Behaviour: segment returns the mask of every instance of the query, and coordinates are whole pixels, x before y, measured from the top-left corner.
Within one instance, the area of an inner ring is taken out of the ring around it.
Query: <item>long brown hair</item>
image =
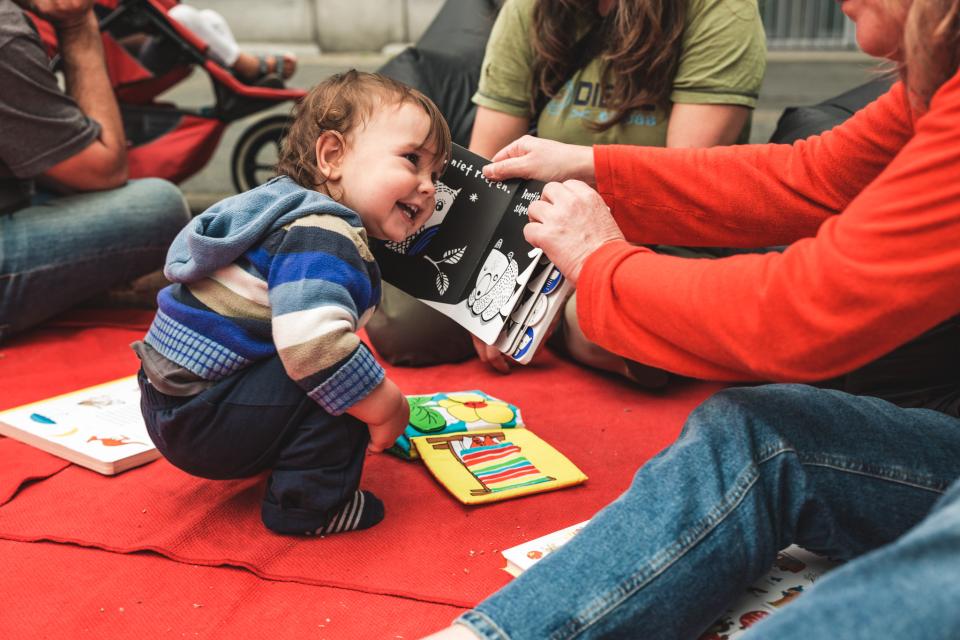
[[[908,12],[904,32],[901,74],[916,103],[923,108],[927,107],[934,93],[960,69],[960,0],[914,0]]]
[[[600,56],[602,67],[600,86],[606,88],[611,78],[616,78],[611,91],[604,95],[605,104],[614,111],[614,116],[603,123],[591,123],[596,130],[603,131],[623,121],[632,110],[646,104],[667,105],[679,62],[688,4],[686,0],[617,0],[609,15],[602,17],[597,13],[595,0],[537,0],[534,7],[530,36],[534,54],[531,111],[536,115],[541,105],[540,96],[554,97],[570,77],[590,59]],[[589,25],[587,47],[573,46],[571,41],[581,25]]]
[[[451,136],[448,125],[438,107],[423,93],[391,78],[378,74],[350,70],[344,73],[335,74],[313,87],[303,99],[293,107],[291,126],[282,144],[277,167],[277,174],[287,175],[300,185],[309,189],[315,189],[321,179],[317,174],[315,151],[316,141],[324,131],[335,131],[345,136],[372,114],[379,105],[409,103],[420,106],[432,121],[424,145],[431,144],[445,164],[449,160],[451,149]]]

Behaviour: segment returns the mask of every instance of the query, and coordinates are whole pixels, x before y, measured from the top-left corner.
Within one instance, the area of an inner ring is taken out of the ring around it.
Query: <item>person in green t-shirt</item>
[[[469,148],[487,158],[535,127],[539,136],[581,145],[618,143],[654,146],[700,147],[747,142],[751,115],[765,71],[765,37],[756,0],[594,0],[505,0],[490,34],[473,103],[478,106]],[[380,309],[366,329],[377,351],[390,363],[422,365],[458,361],[475,352],[498,371],[509,371],[508,359],[495,348],[474,339],[472,348],[466,330],[386,284]],[[616,372],[647,386],[661,386],[667,375],[622,359],[586,341],[576,323],[575,296],[568,302],[561,331],[564,347],[574,359],[591,366]]]
[[[650,146],[701,147],[747,141],[750,111],[755,107],[765,68],[765,38],[756,0],[689,0],[684,4],[665,0],[574,2],[567,0],[506,0],[491,32],[474,101],[479,106],[470,144],[471,150],[488,157],[528,131],[534,119],[539,136],[574,144],[633,144]]]
[[[472,99],[478,108],[470,143],[471,150],[488,158],[535,126],[539,136],[574,144],[627,144],[676,147],[704,147],[748,141],[751,109],[755,107],[765,68],[765,37],[756,0],[689,0],[685,3],[656,0],[577,2],[569,0],[506,0],[493,27],[482,66],[479,87]],[[576,322],[576,295],[568,303],[562,322],[563,346],[576,361],[615,372],[648,386],[662,386],[667,374],[623,359],[588,342]],[[508,371],[508,360],[498,350],[473,339],[479,357],[500,371]]]

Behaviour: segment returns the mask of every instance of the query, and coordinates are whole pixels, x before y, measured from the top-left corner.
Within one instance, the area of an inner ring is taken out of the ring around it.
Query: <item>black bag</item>
[[[769,142],[788,144],[826,131],[843,122],[857,111],[876,99],[890,88],[896,77],[885,75],[815,105],[798,107],[788,107],[778,120],[776,129],[770,138]]]
[[[477,110],[471,99],[477,88],[487,40],[499,5],[492,0],[447,0],[419,40],[386,63],[378,72],[418,89],[434,101],[448,122],[454,142],[467,147]],[[380,306],[366,327],[367,336],[381,358],[391,364],[403,366],[422,366],[461,361],[475,355],[470,334],[456,322],[396,288],[384,282]]]
[[[462,146],[468,145],[476,110],[471,100],[479,84],[480,70],[487,42],[499,5],[492,0],[447,0],[416,44],[404,50],[381,67],[378,72],[418,89],[435,102],[450,126],[453,141]]]

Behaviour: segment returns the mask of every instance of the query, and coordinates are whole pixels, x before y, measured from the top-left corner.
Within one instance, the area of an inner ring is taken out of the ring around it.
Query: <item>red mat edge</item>
[[[228,567],[247,571],[258,578],[273,582],[287,582],[311,586],[318,586],[334,588],[363,593],[402,598],[420,602],[471,609],[477,602],[449,599],[433,599],[416,594],[397,590],[363,589],[354,584],[344,583],[336,581],[323,581],[297,576],[282,575],[261,571],[246,563],[184,558],[152,546],[146,546],[128,549],[100,544],[91,544],[73,538],[45,536],[19,536],[0,531],[0,539],[24,543],[38,543],[49,542],[99,550],[126,555],[142,552],[148,552],[181,564],[211,567]]]
[[[8,504],[17,497],[20,493],[28,484],[32,484],[46,480],[62,472],[73,464],[69,461],[63,460],[63,466],[50,474],[42,475],[29,476],[23,479],[19,484],[10,494],[6,499],[0,498],[0,507]]]

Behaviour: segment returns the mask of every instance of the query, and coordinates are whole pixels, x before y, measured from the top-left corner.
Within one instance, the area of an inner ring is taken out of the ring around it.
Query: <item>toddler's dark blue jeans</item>
[[[286,373],[277,355],[223,379],[197,395],[184,397],[164,395],[152,387],[141,370],[138,378],[141,390],[141,408],[150,436],[164,457],[174,465],[190,474],[211,479],[231,479],[253,476],[265,470],[271,470],[262,504],[262,519],[267,527],[279,533],[304,534],[325,526],[338,507],[351,498],[359,485],[369,434],[365,424],[349,415],[331,416],[311,399]]]

